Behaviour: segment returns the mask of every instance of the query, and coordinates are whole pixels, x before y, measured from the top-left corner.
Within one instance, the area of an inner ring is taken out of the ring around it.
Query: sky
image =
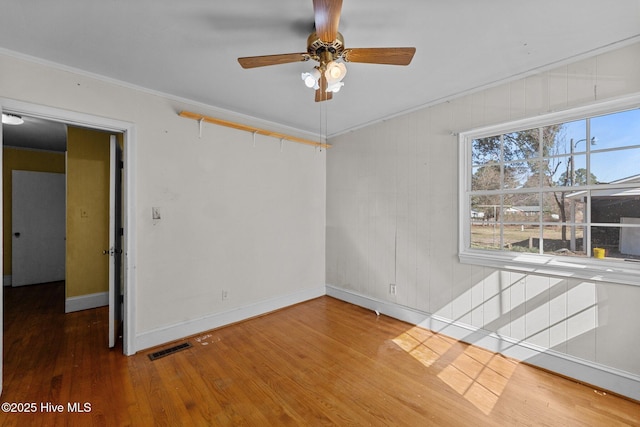
[[[563,123],[560,130],[555,136],[555,146],[548,155],[554,156],[547,161],[547,167],[555,172],[553,182],[559,184],[562,180],[562,174],[569,174],[569,166],[573,158],[574,171],[590,168],[591,174],[600,183],[610,183],[634,176],[640,175],[640,108],[593,117],[589,121],[591,127],[587,136],[587,119]],[[519,183],[518,187],[525,186],[528,181],[536,178],[530,174],[534,171],[528,167],[526,162],[515,160],[508,163],[513,167],[520,167],[517,177]],[[481,164],[493,161],[499,161],[500,149],[498,145],[486,153],[484,158],[479,159]],[[587,150],[590,150],[590,164],[587,165]],[[474,175],[482,167],[474,167],[473,171]],[[522,155],[528,156],[536,154],[523,152]],[[587,138],[594,142],[588,144]],[[516,147],[509,152],[517,151]],[[578,181],[576,185],[582,184]],[[573,145],[573,154],[571,149]]]
[[[640,175],[640,109],[626,111],[592,118],[590,134],[592,138],[595,137],[595,144],[591,144],[591,172],[601,182],[610,182],[636,175]],[[585,120],[568,123],[565,126],[565,137],[568,142],[573,137],[575,148],[575,153],[586,151],[586,131]],[[586,156],[576,155],[575,160],[576,169],[586,166]],[[620,151],[599,152],[599,151],[621,146],[628,148]]]

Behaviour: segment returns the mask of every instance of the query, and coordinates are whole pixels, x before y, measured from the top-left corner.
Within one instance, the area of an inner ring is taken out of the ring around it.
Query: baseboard
[[[589,385],[640,401],[640,376],[603,365],[577,358],[563,353],[522,342],[465,324],[390,302],[380,300],[342,289],[328,284],[325,289],[327,295],[380,313],[451,337],[474,345],[489,350],[559,374]]]
[[[3,286],[11,286],[12,282],[12,275],[3,275]]]
[[[258,316],[280,309],[325,295],[326,290],[324,286],[277,297],[196,319],[141,333],[135,336],[135,352],[160,345],[186,337]]]
[[[66,298],[65,305],[65,313],[67,313],[100,307],[104,306],[109,305],[109,301],[108,292],[99,292],[101,293],[96,293],[73,297]]]

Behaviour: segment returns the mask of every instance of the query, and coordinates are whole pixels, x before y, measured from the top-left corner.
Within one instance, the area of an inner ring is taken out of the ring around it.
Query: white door
[[[118,146],[116,136],[112,135],[110,138],[110,169],[109,208],[109,249],[104,251],[109,257],[109,347],[113,348],[116,342],[119,329],[122,322],[122,282],[121,278],[122,270],[122,259],[123,255],[122,246],[122,211],[121,207],[122,187],[122,180],[121,176],[122,172],[122,156],[120,147]]]
[[[12,286],[20,286],[65,280],[65,174],[14,170],[12,174]]]

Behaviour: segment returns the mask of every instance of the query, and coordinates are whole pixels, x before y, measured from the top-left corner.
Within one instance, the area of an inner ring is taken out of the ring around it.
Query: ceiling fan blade
[[[332,99],[332,92],[326,92],[325,90],[323,94],[321,89],[317,89],[316,92],[315,98],[315,102],[320,102],[327,101]]]
[[[355,48],[345,49],[342,56],[343,59],[348,62],[367,63],[377,64],[398,65],[408,65],[411,61],[415,53],[416,49],[415,47],[393,47],[389,48]]]
[[[318,36],[323,42],[330,43],[336,40],[337,36],[342,4],[342,0],[313,0],[313,4],[315,21],[316,32]]]
[[[291,53],[287,54],[283,54],[259,56],[245,57],[238,58],[238,61],[242,67],[246,69],[266,66],[284,64],[288,63],[308,61],[310,57],[308,53]]]
[[[326,92],[327,86],[327,80],[323,72],[318,83],[320,88],[316,90],[315,95],[315,102],[327,101],[332,99],[332,92]]]

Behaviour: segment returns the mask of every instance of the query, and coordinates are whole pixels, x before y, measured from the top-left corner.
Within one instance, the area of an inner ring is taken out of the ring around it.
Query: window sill
[[[557,256],[526,254],[510,252],[490,253],[483,251],[468,250],[460,253],[459,258],[461,263],[479,265],[525,273],[540,274],[583,279],[594,281],[612,282],[630,285],[640,286],[640,262],[614,259],[573,258]]]

